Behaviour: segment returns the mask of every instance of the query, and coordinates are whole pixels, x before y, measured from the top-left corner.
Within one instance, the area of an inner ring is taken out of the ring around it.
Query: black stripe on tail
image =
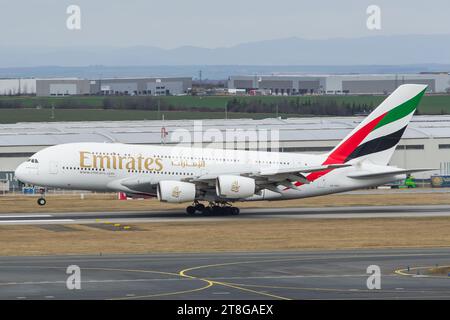
[[[370,154],[380,152],[391,148],[397,145],[407,127],[407,125],[401,129],[395,132],[385,136],[383,136],[367,142],[359,146],[346,158],[345,162],[349,161],[356,158]]]

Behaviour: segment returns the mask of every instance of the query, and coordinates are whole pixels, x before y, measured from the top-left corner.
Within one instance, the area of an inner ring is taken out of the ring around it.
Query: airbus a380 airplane
[[[425,85],[406,84],[399,87],[329,153],[320,155],[178,147],[133,145],[109,143],[76,143],[57,145],[39,151],[16,169],[15,174],[20,181],[38,186],[82,190],[105,191],[119,191],[131,194],[145,194],[155,196],[161,201],[177,203],[186,202],[193,203],[186,210],[188,214],[214,212],[239,214],[239,209],[230,205],[236,201],[279,200],[310,197],[381,185],[404,178],[405,174],[433,169],[403,169],[389,166],[388,162],[414,113],[426,89]],[[45,205],[45,198],[40,197],[37,204]],[[206,201],[210,204],[206,206],[199,201]]]

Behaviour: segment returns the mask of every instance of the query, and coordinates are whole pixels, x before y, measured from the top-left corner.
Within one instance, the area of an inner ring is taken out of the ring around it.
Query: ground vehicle
[[[394,189],[407,188],[416,188],[417,186],[415,182],[414,177],[411,175],[407,175],[407,176],[404,180],[400,180],[387,184],[387,186],[389,186]]]

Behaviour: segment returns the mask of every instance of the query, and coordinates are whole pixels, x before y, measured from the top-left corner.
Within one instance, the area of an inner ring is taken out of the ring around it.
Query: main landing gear
[[[37,201],[38,205],[40,206],[44,206],[46,204],[45,193],[45,189],[41,189],[39,190],[40,196]]]
[[[205,205],[196,201],[191,206],[186,207],[186,213],[190,215],[195,215],[193,214],[199,213],[205,215],[239,215],[240,211],[238,207],[233,207],[230,203],[226,202],[210,202],[208,206]]]

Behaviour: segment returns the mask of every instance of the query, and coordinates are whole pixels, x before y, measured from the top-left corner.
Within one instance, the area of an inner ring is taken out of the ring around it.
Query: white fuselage
[[[32,157],[33,162],[29,161],[20,165],[16,171],[17,179],[30,184],[47,187],[82,190],[103,191],[118,191],[136,193],[136,191],[124,186],[121,182],[131,178],[140,179],[150,185],[156,185],[161,181],[170,180],[187,181],[199,177],[225,175],[237,175],[279,168],[320,166],[325,159],[325,155],[314,155],[287,153],[196,148],[190,148],[174,146],[158,146],[100,143],[74,143],[54,146],[41,150]],[[277,192],[265,189],[251,197],[240,200],[277,200],[310,197],[379,185],[394,180],[392,177],[366,180],[359,180],[347,177],[348,174],[359,170],[372,171],[370,164],[362,162],[356,165],[331,171],[308,184],[303,184],[295,189],[280,185]],[[210,193],[198,200],[214,200],[215,195]],[[155,193],[146,191],[145,193],[154,195]],[[402,175],[395,178],[400,179]]]

